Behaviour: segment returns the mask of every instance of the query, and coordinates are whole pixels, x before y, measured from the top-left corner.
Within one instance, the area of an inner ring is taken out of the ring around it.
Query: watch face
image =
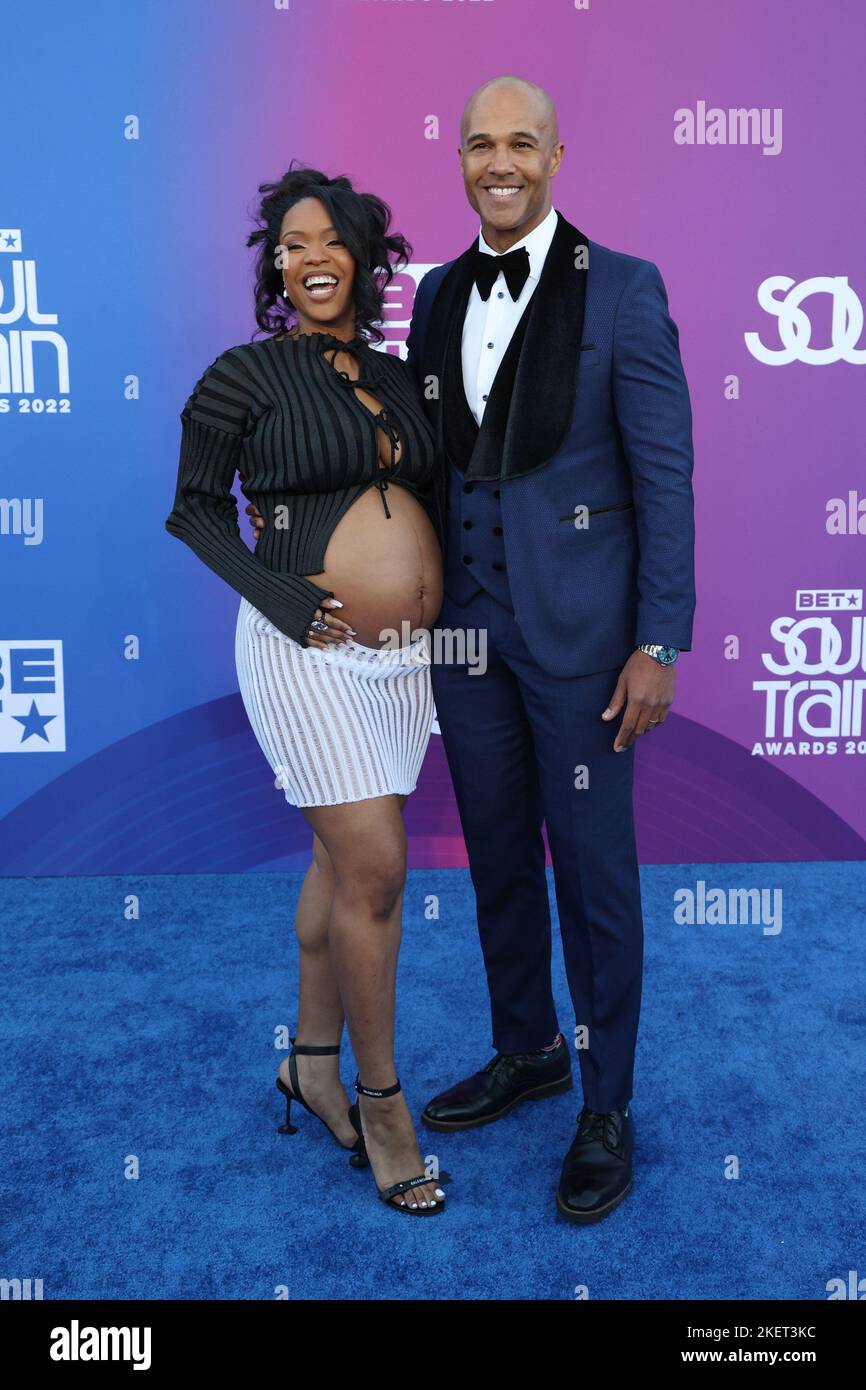
[[[676,661],[678,654],[678,649],[670,646],[661,646],[656,659],[663,664],[667,665],[672,664]]]

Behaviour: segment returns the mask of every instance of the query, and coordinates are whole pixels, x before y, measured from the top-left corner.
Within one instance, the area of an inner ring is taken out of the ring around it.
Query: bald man
[[[459,155],[467,200],[480,218],[480,233],[465,253],[426,274],[417,291],[408,354],[426,401],[441,460],[438,512],[445,559],[445,602],[436,629],[486,634],[484,673],[459,660],[460,644],[442,640],[433,668],[435,701],[467,848],[491,1003],[494,1057],[484,1068],[431,1100],[422,1117],[432,1130],[456,1131],[496,1122],[526,1100],[553,1096],[571,1088],[570,1049],[560,1030],[551,990],[551,930],[542,824],[549,841],[584,1100],[555,1197],[560,1216],[577,1224],[598,1221],[613,1210],[632,1188],[633,1072],[642,983],[643,928],[632,802],[634,743],[662,726],[673,700],[676,657],[691,644],[694,604],[691,412],[688,391],[662,276],[654,264],[592,242],[552,206],[551,185],[565,153],[552,100],[537,84],[503,75],[474,92],[463,114]]]

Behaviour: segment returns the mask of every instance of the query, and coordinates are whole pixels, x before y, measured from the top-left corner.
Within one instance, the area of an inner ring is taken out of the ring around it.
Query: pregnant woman
[[[262,185],[257,232],[256,321],[267,338],[227,349],[206,369],[183,408],[178,488],[166,526],[242,596],[234,641],[240,690],[253,731],[289,803],[300,808],[313,831],[313,853],[295,916],[301,966],[297,1037],[275,1083],[286,1098],[285,1132],[290,1134],[293,1099],[323,1121],[357,1168],[370,1163],[383,1202],[406,1215],[441,1214],[443,1189],[425,1173],[409,1111],[394,1069],[395,980],[407,859],[402,807],[416,783],[432,723],[429,632],[442,601],[441,553],[431,518],[438,514],[433,441],[414,385],[402,360],[374,350],[386,283],[411,252],[403,237],[388,232],[390,211],[378,197],[355,192],[348,180],[292,166],[279,183]],[[241,539],[232,487],[238,471],[245,495],[268,524],[252,552]],[[351,1107],[339,1075],[339,1049],[345,1021],[358,1067],[357,1099]]]

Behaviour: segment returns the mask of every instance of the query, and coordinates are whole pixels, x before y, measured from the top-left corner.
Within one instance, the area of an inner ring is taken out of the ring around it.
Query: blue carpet
[[[865,1272],[862,1103],[866,863],[658,866],[645,868],[646,972],[634,1101],[637,1142],[635,1188],[622,1206],[599,1226],[580,1229],[555,1220],[554,1189],[561,1157],[571,1139],[581,1091],[522,1108],[495,1126],[457,1136],[422,1134],[422,1153],[435,1153],[454,1176],[444,1216],[423,1222],[391,1214],[376,1200],[370,1172],[353,1172],[320,1125],[302,1113],[298,1136],[280,1137],[274,1030],[294,1024],[295,951],[291,923],[300,874],[11,879],[0,883],[3,916],[2,1011],[4,1139],[0,1186],[4,1210],[0,1276],[43,1280],[45,1298],[273,1299],[282,1286],[296,1299],[572,1299],[580,1286],[594,1299],[824,1299],[828,1280]],[[418,869],[410,874],[400,972],[398,1068],[416,1116],[429,1095],[484,1063],[490,1054],[488,1009],[466,871]],[[758,925],[677,925],[673,893],[700,880],[709,886],[783,889],[782,931],[771,936]],[[573,1026],[558,948],[554,976],[563,1032]],[[425,897],[439,897],[439,920],[425,920]],[[140,920],[124,916],[129,894],[140,898]],[[725,1179],[730,1155],[739,1161],[739,1179]],[[347,1043],[343,1076],[354,1075]]]

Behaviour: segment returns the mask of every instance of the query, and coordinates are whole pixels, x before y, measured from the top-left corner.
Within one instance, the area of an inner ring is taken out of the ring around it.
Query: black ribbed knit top
[[[392,480],[412,490],[429,510],[434,506],[434,442],[412,374],[400,357],[374,350],[364,338],[342,341],[328,333],[265,339],[226,349],[202,374],[181,412],[182,430],[176,496],[165,526],[287,636],[306,646],[306,630],[323,598],[334,595],[303,576],[323,571],[327,542],[342,516],[367,487],[378,486],[387,517],[386,489]],[[237,470],[244,476],[243,492],[265,519],[266,527],[253,551],[242,540],[232,488]],[[359,365],[360,379],[353,381],[336,370],[324,353],[331,348],[347,350]],[[391,467],[380,464],[378,431],[380,427],[391,442]],[[360,401],[353,387],[363,388],[384,407],[376,415]]]

